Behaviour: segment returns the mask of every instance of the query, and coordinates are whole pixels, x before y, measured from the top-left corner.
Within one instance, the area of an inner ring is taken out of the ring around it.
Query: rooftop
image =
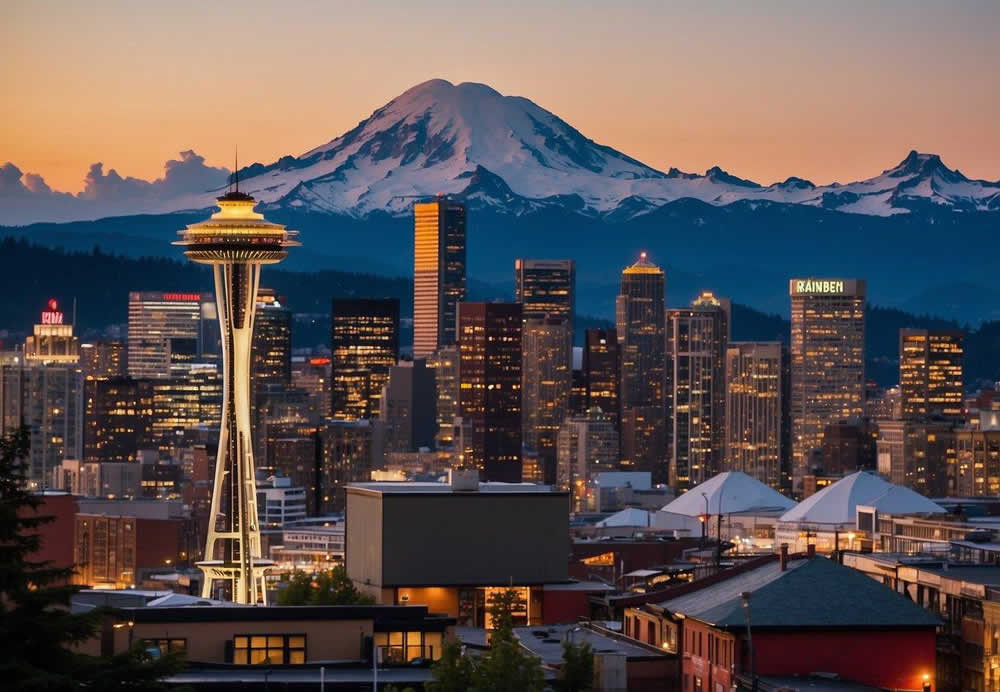
[[[689,490],[662,508],[664,512],[686,515],[693,518],[706,513],[710,515],[784,511],[796,506],[795,502],[746,474],[738,471],[732,471],[719,474]]]
[[[480,482],[477,490],[454,490],[448,483],[397,481],[380,481],[376,482],[350,483],[347,490],[364,490],[382,494],[422,494],[457,495],[494,494],[542,494],[565,495],[565,492],[553,491],[551,486],[525,483]]]
[[[751,592],[750,607],[752,626],[756,628],[930,628],[939,625],[940,621],[921,607],[862,573],[821,557],[790,561],[787,570],[782,571],[779,563],[770,562],[758,568],[661,604],[667,610],[723,628],[745,628],[745,617],[741,592]]]
[[[563,661],[563,641],[569,640],[577,644],[589,643],[595,653],[616,653],[623,654],[630,660],[661,659],[667,655],[639,645],[631,641],[575,624],[515,628],[515,633],[522,645],[541,659],[543,664],[561,666]]]

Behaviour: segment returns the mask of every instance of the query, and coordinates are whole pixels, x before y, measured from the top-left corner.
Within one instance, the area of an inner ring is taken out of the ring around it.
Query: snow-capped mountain
[[[241,186],[270,205],[302,210],[345,213],[360,217],[375,211],[407,214],[414,199],[442,193],[463,196],[473,203],[491,206],[516,214],[553,205],[616,218],[630,218],[677,199],[691,197],[719,206],[746,199],[801,204],[854,213],[882,216],[913,211],[918,205],[930,203],[962,210],[1000,210],[1000,183],[970,180],[945,166],[937,155],[911,152],[900,164],[869,180],[819,187],[796,176],[768,186],[739,178],[715,166],[701,176],[672,169],[665,174],[609,147],[597,144],[555,115],[525,98],[505,96],[485,85],[432,80],[409,89],[342,136],[297,157],[286,156],[269,165],[256,164],[240,171]]]
[[[345,134],[298,156],[285,156],[272,163],[247,166],[240,171],[240,185],[274,210],[347,215],[361,220],[376,212],[405,217],[415,199],[443,193],[464,197],[472,206],[516,216],[552,207],[617,223],[650,213],[665,204],[690,197],[719,207],[738,202],[795,204],[870,216],[888,216],[939,209],[962,211],[1000,211],[1000,182],[971,180],[944,165],[937,155],[911,152],[901,163],[868,180],[820,187],[796,176],[768,186],[740,178],[714,166],[701,175],[671,168],[665,173],[590,139],[557,116],[523,97],[505,96],[481,83],[454,84],[438,79],[422,83],[401,94]],[[226,183],[228,170],[210,167],[194,151],[185,151],[174,161],[167,161],[163,178],[151,182],[122,176],[98,162],[91,166],[84,191],[75,195],[50,189],[40,174],[24,173],[11,162],[0,167],[0,224],[89,219],[136,214],[153,214],[210,207]]]

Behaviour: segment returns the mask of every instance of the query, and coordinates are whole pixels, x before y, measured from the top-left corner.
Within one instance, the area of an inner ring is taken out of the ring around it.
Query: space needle
[[[258,521],[250,410],[250,377],[251,349],[261,265],[278,263],[286,257],[288,247],[300,245],[295,239],[297,232],[269,222],[253,209],[257,201],[251,196],[240,192],[237,176],[235,188],[217,199],[219,210],[205,221],[187,226],[173,244],[185,246],[185,255],[194,262],[212,265],[222,340],[223,368],[223,402],[220,435],[204,560],[196,564],[204,573],[202,597],[211,597],[216,580],[229,582],[232,602],[244,604],[267,603],[264,573],[274,562],[262,558],[260,529]]]

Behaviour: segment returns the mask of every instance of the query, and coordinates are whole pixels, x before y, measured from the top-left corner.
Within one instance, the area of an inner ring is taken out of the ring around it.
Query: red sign
[[[178,301],[187,302],[192,301],[196,302],[200,301],[201,297],[199,293],[162,293],[162,299],[168,301]]]
[[[41,317],[41,324],[46,325],[61,325],[64,321],[64,317],[63,313],[58,311],[58,302],[53,298],[48,301],[48,310],[42,312]]]

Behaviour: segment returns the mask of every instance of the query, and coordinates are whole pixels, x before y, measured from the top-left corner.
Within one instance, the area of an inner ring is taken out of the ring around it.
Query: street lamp
[[[752,641],[751,620],[750,606],[751,592],[747,591],[741,593],[741,597],[744,610],[747,633],[747,637],[751,672],[752,692],[757,692],[757,680],[755,662],[755,654]]]

